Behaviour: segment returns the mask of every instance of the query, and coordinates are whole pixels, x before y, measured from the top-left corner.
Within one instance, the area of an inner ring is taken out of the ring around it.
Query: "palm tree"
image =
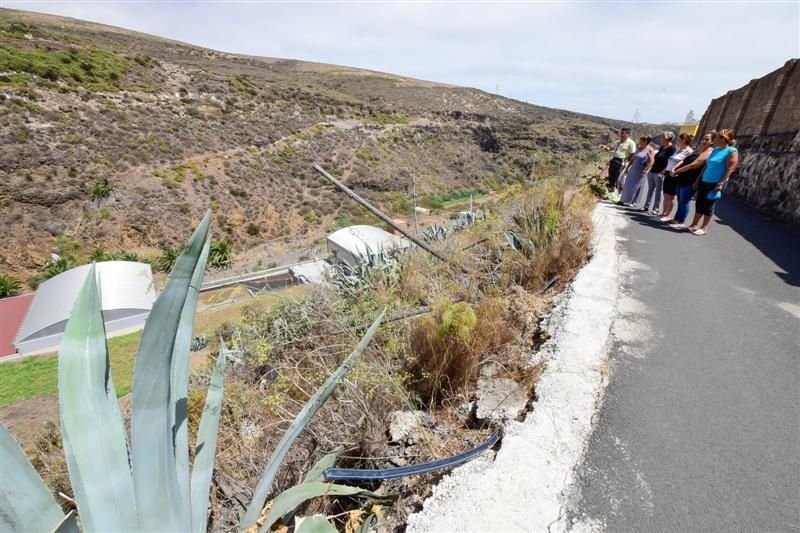
[[[4,298],[18,294],[21,288],[21,283],[18,279],[5,275],[0,275],[0,298]]]

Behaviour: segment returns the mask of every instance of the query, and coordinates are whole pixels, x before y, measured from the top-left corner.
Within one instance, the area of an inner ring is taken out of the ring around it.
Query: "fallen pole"
[[[427,252],[445,263],[452,264],[450,260],[433,249],[426,243],[416,237],[396,223],[390,218],[357,194],[318,165],[314,163],[313,168],[327,179],[334,185],[351,198],[371,212],[387,224],[398,231],[412,242]],[[460,269],[465,273],[470,273],[470,271],[465,265],[460,265]]]

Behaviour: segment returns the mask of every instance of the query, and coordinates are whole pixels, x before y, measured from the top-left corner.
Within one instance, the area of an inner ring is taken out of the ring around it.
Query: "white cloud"
[[[711,99],[781,66],[788,58],[800,56],[800,2],[648,2],[426,3],[311,3],[175,2],[153,3],[76,2],[53,3],[4,0],[2,6],[64,15],[120,26],[230,52],[309,60],[355,66],[494,91],[498,84],[501,94],[542,105],[628,119],[638,107],[645,121],[681,120],[689,108],[699,115]]]

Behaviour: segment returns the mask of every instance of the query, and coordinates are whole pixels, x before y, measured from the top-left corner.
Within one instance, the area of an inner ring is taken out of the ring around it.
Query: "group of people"
[[[614,152],[608,168],[608,183],[609,197],[619,205],[626,205],[652,214],[675,229],[685,229],[692,197],[695,196],[695,214],[687,229],[695,235],[706,235],[713,213],[715,204],[721,197],[723,188],[737,167],[738,157],[733,130],[725,129],[711,131],[704,134],[697,149],[692,148],[694,135],[682,132],[676,141],[672,131],[664,131],[659,138],[659,146],[657,150],[651,146],[652,137],[648,135],[641,136],[637,145],[630,136],[630,129],[624,127],[620,132],[620,140],[614,147],[604,146],[606,150]]]

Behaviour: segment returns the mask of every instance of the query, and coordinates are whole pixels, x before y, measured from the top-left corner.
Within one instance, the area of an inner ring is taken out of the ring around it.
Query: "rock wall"
[[[712,129],[734,128],[740,155],[740,164],[726,192],[779,219],[800,225],[800,59],[791,59],[782,67],[758,79],[752,80],[745,86],[712,100],[700,123],[699,134]]]

